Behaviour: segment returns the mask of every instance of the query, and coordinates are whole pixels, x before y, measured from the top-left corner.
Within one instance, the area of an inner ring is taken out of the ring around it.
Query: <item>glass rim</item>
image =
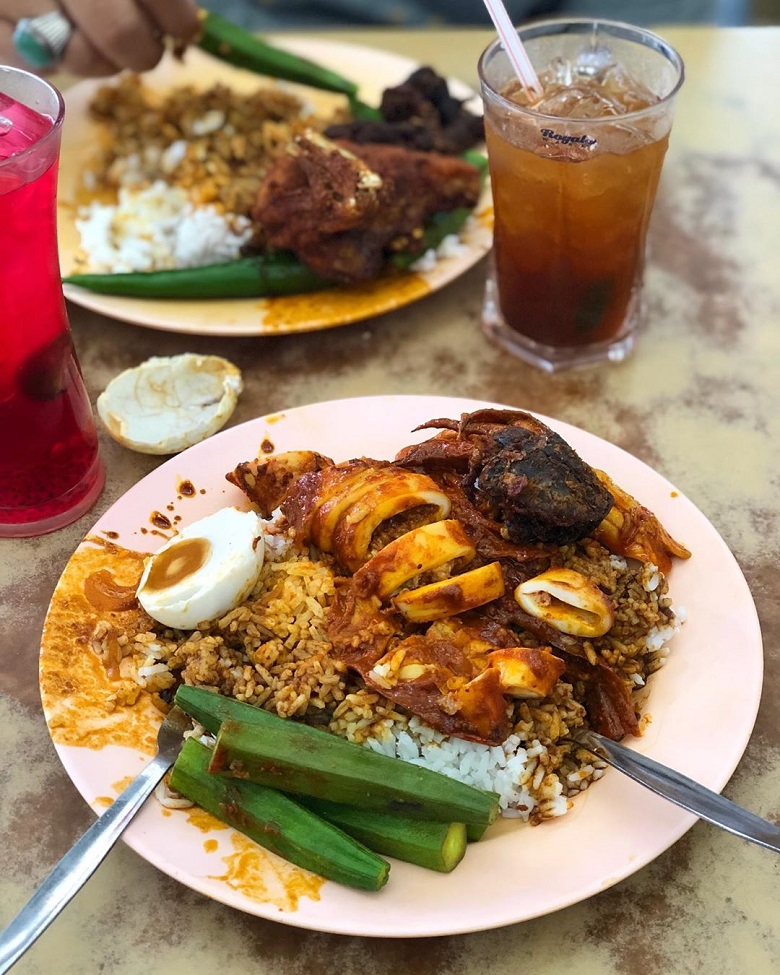
[[[649,30],[626,22],[611,20],[605,18],[567,17],[533,22],[516,29],[521,40],[532,39],[538,36],[549,36],[553,33],[563,34],[570,33],[563,28],[570,27],[583,27],[592,28],[602,26],[609,29],[613,35],[651,49],[664,56],[677,70],[678,76],[671,90],[652,105],[617,116],[605,116],[593,118],[582,116],[559,116],[540,112],[511,100],[502,95],[485,78],[485,66],[487,61],[499,48],[503,47],[500,37],[495,38],[483,51],[479,58],[477,66],[480,83],[498,103],[514,112],[539,120],[547,120],[559,123],[563,122],[613,123],[617,121],[640,119],[657,112],[675,98],[685,79],[685,67],[683,59],[676,49],[659,35]]]
[[[0,160],[0,170],[11,167],[54,139],[58,137],[64,120],[65,106],[64,99],[61,92],[52,84],[32,72],[11,66],[0,64],[0,91],[2,91],[2,80],[4,76],[20,76],[28,79],[35,84],[40,85],[54,95],[57,110],[51,128],[40,138],[24,149]]]

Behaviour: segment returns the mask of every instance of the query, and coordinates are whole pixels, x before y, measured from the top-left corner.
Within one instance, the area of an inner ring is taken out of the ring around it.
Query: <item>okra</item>
[[[180,685],[175,696],[175,703],[214,736],[218,735],[223,721],[232,720],[256,726],[258,737],[263,736],[271,729],[294,728],[296,736],[302,740],[302,748],[306,748],[309,741],[319,742],[324,737],[336,747],[346,746],[350,755],[356,750],[394,766],[407,765],[400,760],[384,757],[312,727],[280,718],[260,708],[199,687]],[[456,816],[454,810],[444,818],[445,822],[460,820],[466,823],[469,842],[480,838],[497,813],[496,796],[456,782],[443,775],[423,769],[418,770],[432,776],[439,783],[443,782],[467,790],[465,794],[473,801],[474,793],[482,797],[488,797],[489,815],[473,819]]]
[[[300,797],[301,804],[356,839],[375,852],[440,872],[451,872],[463,858],[467,845],[466,826],[461,823],[449,823],[417,820],[343,805],[309,797]]]
[[[372,891],[378,890],[387,882],[390,866],[388,862],[348,834],[284,794],[249,782],[212,775],[207,771],[211,756],[210,749],[194,738],[188,738],[173,767],[170,778],[171,788],[264,847],[293,863],[326,878],[349,886]]]
[[[102,273],[83,273],[66,276],[62,281],[96,293],[129,297],[187,300],[285,296],[321,290],[334,286],[334,282],[317,274],[290,252],[277,252],[198,267],[144,272]],[[438,247],[446,236],[459,233],[472,211],[466,208],[433,214],[424,231],[422,248],[418,252],[397,254],[389,258],[389,267],[398,270],[408,269],[425,251]]]
[[[319,89],[355,96],[358,85],[343,76],[304,58],[269,44],[250,32],[214,13],[201,11],[201,33],[197,45],[219,59],[253,72],[310,86]]]
[[[478,824],[470,823],[466,825],[467,841],[470,843],[479,841],[483,836],[487,829],[489,824]]]
[[[273,723],[259,729],[256,722],[229,719],[222,722],[209,767],[210,772],[227,774],[292,793],[306,795],[352,806],[442,822],[492,823],[498,814],[498,796],[472,787],[437,772],[377,753],[316,728],[270,715]]]
[[[270,727],[279,719],[262,709],[238,700],[198,687],[183,684],[178,687],[173,702],[216,738],[223,720],[232,719],[253,723],[262,728]]]

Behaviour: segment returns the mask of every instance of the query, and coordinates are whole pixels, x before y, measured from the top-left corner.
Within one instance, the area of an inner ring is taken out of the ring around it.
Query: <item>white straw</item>
[[[543,93],[542,87],[525,49],[513,25],[501,0],[483,0],[489,13],[506,52],[518,78],[526,89],[538,95]]]

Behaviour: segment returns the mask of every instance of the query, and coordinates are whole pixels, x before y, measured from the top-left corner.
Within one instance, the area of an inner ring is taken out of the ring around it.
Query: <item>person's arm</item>
[[[125,68],[137,71],[147,70],[155,66],[164,52],[163,38],[168,37],[183,44],[189,43],[197,36],[199,29],[198,8],[193,0],[61,0],[60,8],[75,27],[58,68],[82,76],[101,76],[114,74]],[[30,68],[14,49],[12,38],[14,28],[19,19],[35,17],[58,7],[52,0],[0,0],[0,63]]]

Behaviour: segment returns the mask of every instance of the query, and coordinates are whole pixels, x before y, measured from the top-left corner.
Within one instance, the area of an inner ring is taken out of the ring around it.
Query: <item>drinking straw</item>
[[[517,76],[521,83],[530,93],[538,95],[543,94],[543,90],[529,57],[513,25],[501,0],[483,0],[489,13],[506,52]]]

